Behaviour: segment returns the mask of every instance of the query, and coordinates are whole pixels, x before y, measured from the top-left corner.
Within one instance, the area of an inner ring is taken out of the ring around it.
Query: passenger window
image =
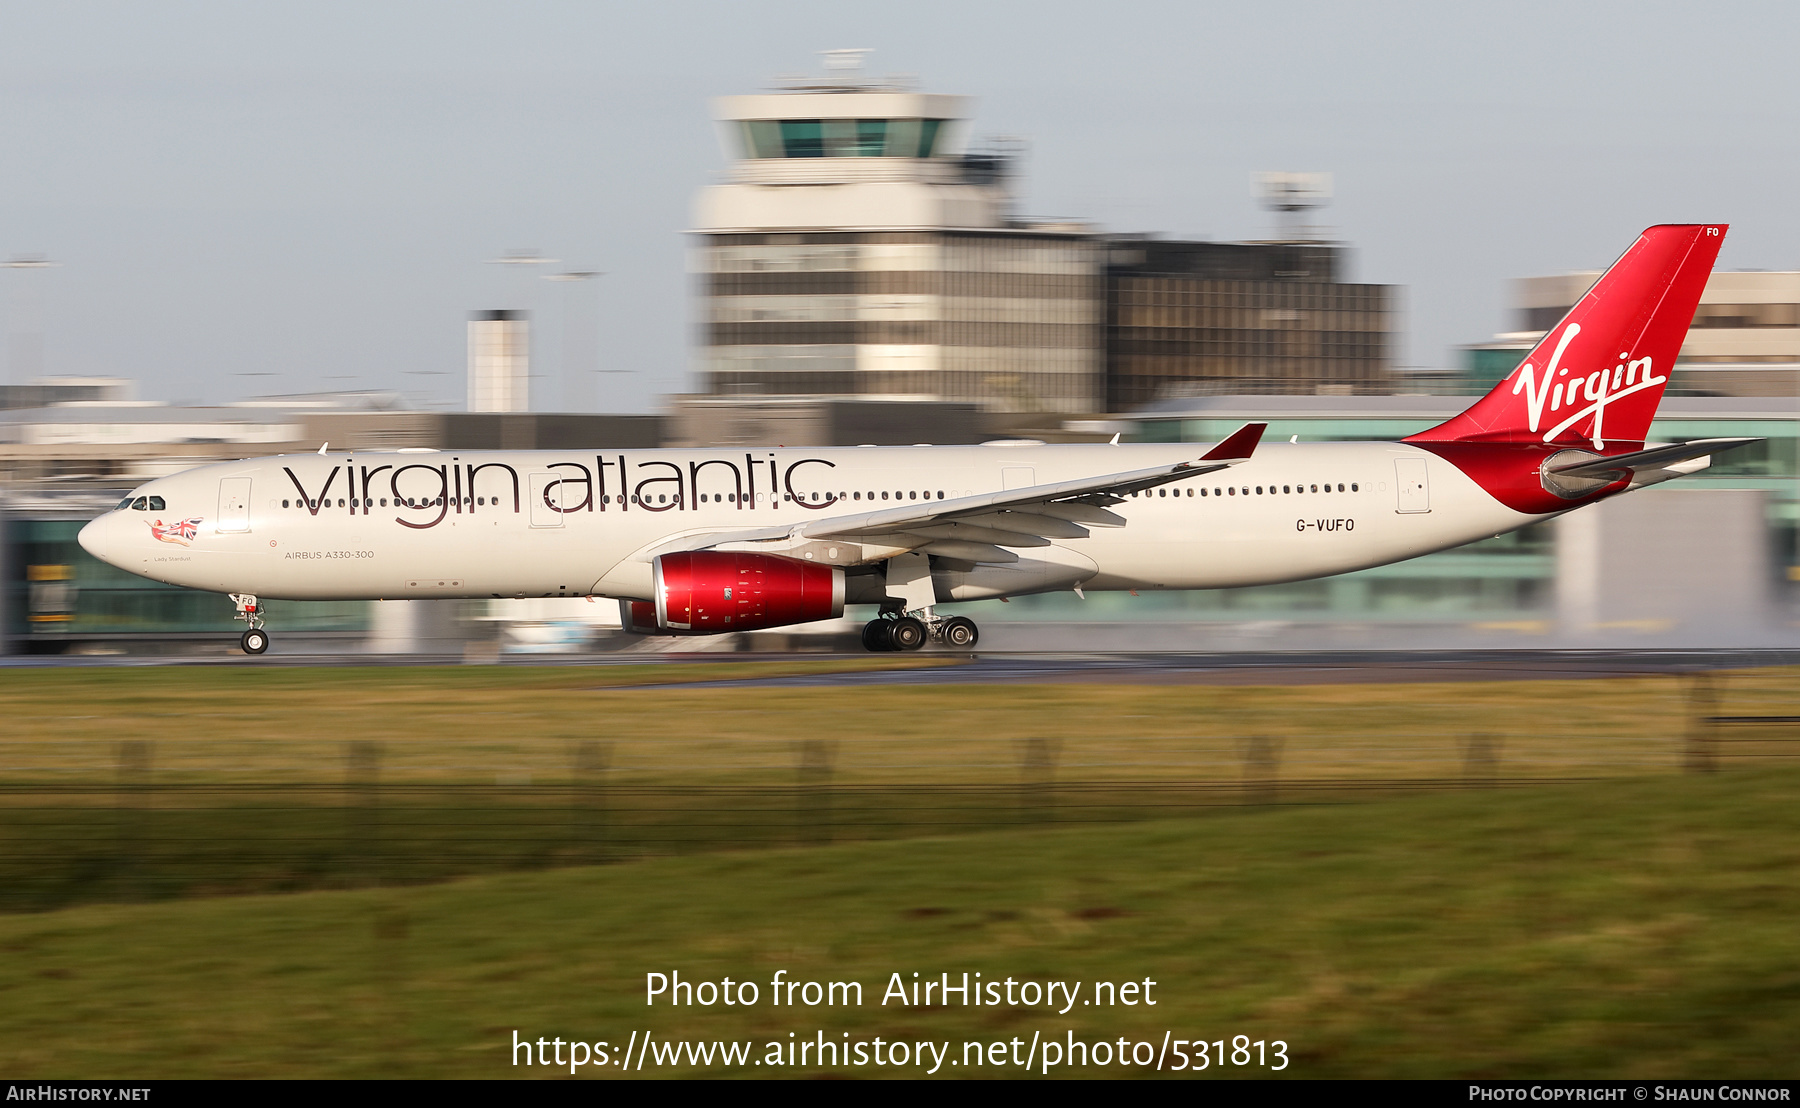
[[[1351,486],[1351,491],[1354,492],[1359,490],[1359,486],[1354,483]]]

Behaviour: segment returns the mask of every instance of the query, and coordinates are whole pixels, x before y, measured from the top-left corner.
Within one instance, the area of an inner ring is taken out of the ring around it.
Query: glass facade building
[[[1445,622],[1545,631],[1555,618],[1557,557],[1555,521],[1437,554],[1320,580],[1246,588],[1157,594],[1149,600],[1094,593],[1084,602],[1069,594],[1014,598],[1006,617],[1062,620],[1157,619],[1240,621]],[[1654,441],[1753,436],[1767,440],[1716,457],[1710,468],[1661,487],[1692,489],[1752,489],[1766,492],[1767,542],[1780,576],[1772,590],[1788,611],[1800,606],[1800,401],[1786,398],[1723,398],[1667,397],[1650,432]],[[1136,416],[1128,441],[1215,443],[1251,419],[1269,420],[1265,441],[1390,441],[1424,430],[1466,406],[1468,399],[1447,397],[1358,397],[1306,402],[1297,397],[1238,396],[1165,404]]]
[[[12,652],[58,652],[78,643],[236,636],[243,629],[227,597],[148,581],[96,560],[81,549],[75,539],[86,519],[38,519],[0,516],[0,542],[4,542],[5,602],[0,608]],[[370,606],[367,602],[275,601],[270,604],[284,631],[361,634],[369,629]]]

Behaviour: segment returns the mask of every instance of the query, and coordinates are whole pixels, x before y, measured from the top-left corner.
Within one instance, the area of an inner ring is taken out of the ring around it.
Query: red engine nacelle
[[[772,555],[734,552],[702,551],[667,554],[657,557],[653,564],[655,602],[630,602],[629,629],[681,634],[711,634],[762,629],[839,617],[844,611],[845,577],[841,568]]]

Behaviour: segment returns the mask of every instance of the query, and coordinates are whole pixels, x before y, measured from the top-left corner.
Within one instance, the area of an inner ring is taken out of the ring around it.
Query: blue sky
[[[496,305],[536,310],[547,395],[559,399],[563,288],[485,260],[525,246],[607,276],[573,293],[599,332],[601,410],[650,410],[659,395],[686,389],[693,324],[683,233],[694,192],[724,166],[706,99],[766,87],[773,75],[815,69],[822,48],[871,47],[871,71],[916,74],[927,88],[977,97],[976,132],[1027,138],[1024,212],[1087,219],[1114,230],[1232,238],[1263,236],[1271,224],[1251,198],[1250,175],[1266,168],[1332,171],[1338,195],[1321,220],[1356,248],[1355,277],[1406,286],[1404,363],[1446,364],[1451,347],[1508,326],[1505,282],[1511,277],[1604,265],[1650,222],[1730,221],[1721,268],[1800,269],[1800,225],[1791,189],[1800,172],[1800,88],[1791,79],[1800,8],[1790,4],[1472,4],[940,3],[583,3],[579,2],[25,3],[0,2],[0,257],[43,252],[63,264],[52,271],[0,271],[8,332],[42,325],[48,372],[138,376],[146,396],[204,401],[327,387],[390,388],[460,406],[466,312]]]

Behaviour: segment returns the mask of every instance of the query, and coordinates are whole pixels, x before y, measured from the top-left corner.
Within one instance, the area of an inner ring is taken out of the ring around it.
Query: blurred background
[[[515,5],[317,5],[302,13],[196,4],[3,5],[0,230],[0,652],[228,652],[237,634],[228,600],[147,583],[94,562],[73,541],[79,526],[145,478],[220,459],[334,447],[542,448],[1039,441],[1209,441],[1251,418],[1301,439],[1392,439],[1438,422],[1501,378],[1644,225],[1693,219],[1733,223],[1653,436],[1764,436],[1696,477],[1460,550],[1320,582],[1204,593],[1030,597],[983,607],[984,649],[1461,646],[1775,646],[1800,644],[1800,235],[1783,182],[1800,167],[1800,129],[1780,47],[1800,17],[1774,3],[1733,6],[1697,37],[1677,7],[1298,5],[1272,11],[1150,2],[1100,18],[1070,4],[912,5],[905,20],[874,4],[660,5],[644,10],[550,2]],[[618,633],[615,605],[574,601],[281,604],[282,650],[442,654],[837,648],[854,642],[857,621],[710,640],[644,640]]]

